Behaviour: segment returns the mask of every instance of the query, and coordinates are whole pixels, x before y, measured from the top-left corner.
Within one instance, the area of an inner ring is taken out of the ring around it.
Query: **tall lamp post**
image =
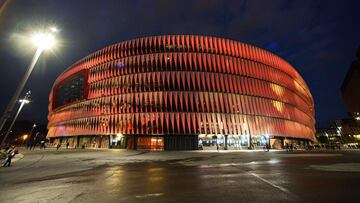
[[[32,39],[33,43],[37,46],[37,49],[35,53],[29,66],[28,67],[26,72],[22,79],[18,85],[16,90],[13,96],[7,106],[5,110],[3,115],[0,120],[0,132],[1,132],[8,118],[10,118],[11,114],[22,91],[39,58],[43,51],[52,47],[55,43],[54,35],[57,31],[57,29],[53,27],[54,28],[50,28],[50,30],[43,33],[38,33],[34,35]]]
[[[29,103],[30,101],[29,102],[29,98],[31,94],[31,93],[32,92],[28,91],[23,99],[19,100],[20,104],[21,103],[19,108],[11,124],[10,125],[10,126],[5,135],[1,143],[1,145],[4,145],[5,142],[12,129],[13,126],[16,120],[24,105]]]
[[[35,142],[37,138],[37,136],[41,133],[37,132],[35,135],[34,140],[33,138],[34,142]]]
[[[31,143],[31,139],[32,135],[34,129],[37,125],[34,123],[30,132],[29,138],[27,142],[28,145],[29,140]]]

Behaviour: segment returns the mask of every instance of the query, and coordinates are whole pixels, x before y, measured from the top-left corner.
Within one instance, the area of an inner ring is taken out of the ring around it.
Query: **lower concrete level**
[[[50,138],[50,143],[56,147],[59,143],[61,147],[80,148],[115,148],[141,150],[157,151],[172,150],[209,150],[223,149],[228,150],[257,149],[261,149],[267,145],[274,149],[281,149],[292,146],[294,147],[303,148],[310,143],[310,141],[301,139],[280,137],[260,136],[247,137],[230,135],[207,135],[203,134],[197,135],[126,135],[119,134],[115,135],[94,135],[80,136],[62,137]]]

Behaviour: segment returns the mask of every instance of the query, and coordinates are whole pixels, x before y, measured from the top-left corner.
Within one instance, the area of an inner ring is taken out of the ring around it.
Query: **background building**
[[[316,129],[316,137],[318,142],[322,144],[338,143],[339,142],[340,144],[340,139],[341,141],[337,128],[334,126],[329,127],[331,128],[320,128]]]
[[[357,123],[360,124],[360,47],[359,47],[356,54],[357,58],[357,59],[353,61],[349,70],[347,73],[342,85],[341,90],[344,99],[347,105],[349,111],[354,119],[357,120]]]
[[[305,82],[291,65],[276,55],[259,48],[232,40],[214,37],[187,35],[169,35],[163,36],[148,37],[126,41],[106,47],[76,62],[58,77],[50,93],[48,135],[52,142],[70,143],[71,146],[102,147],[118,147],[132,149],[171,150],[187,150],[213,147],[218,144],[222,147],[237,149],[263,145],[270,142],[273,147],[280,147],[286,142],[295,142],[300,145],[315,139],[313,99]]]
[[[321,128],[317,129],[316,134],[317,141],[321,143],[332,144],[336,143],[340,144],[355,143],[359,143],[360,141],[360,128],[359,126],[353,118],[347,118],[343,119],[337,119],[332,122],[329,128]]]

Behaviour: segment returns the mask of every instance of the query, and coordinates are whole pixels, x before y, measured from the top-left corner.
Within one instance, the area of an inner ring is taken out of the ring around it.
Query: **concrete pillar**
[[[224,135],[225,139],[225,145],[224,150],[227,150],[228,148],[228,142],[227,144],[228,139],[228,135]]]
[[[269,148],[271,148],[271,138],[269,137],[268,136],[267,141]]]
[[[248,140],[248,149],[252,149],[252,144],[251,135],[250,134],[247,135],[248,137],[247,136]]]
[[[284,149],[285,147],[285,138],[283,137],[280,138],[281,142],[281,148]]]

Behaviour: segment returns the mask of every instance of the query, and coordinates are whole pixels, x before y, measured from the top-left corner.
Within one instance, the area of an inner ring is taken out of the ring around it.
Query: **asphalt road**
[[[58,150],[49,149],[45,151],[37,150],[31,152],[23,150],[24,158],[14,163],[12,167],[0,168],[0,202],[360,202],[360,150],[344,151],[300,151],[291,153],[279,151],[273,152],[213,152],[198,151],[190,152],[149,152],[114,150]]]

